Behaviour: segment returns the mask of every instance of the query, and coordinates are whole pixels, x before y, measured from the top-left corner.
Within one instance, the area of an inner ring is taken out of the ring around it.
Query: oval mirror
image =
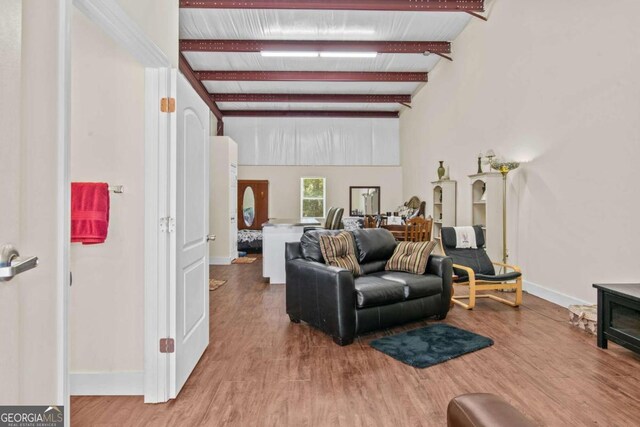
[[[247,227],[251,227],[254,222],[255,218],[255,202],[253,188],[249,186],[245,188],[243,196],[243,207],[242,205],[243,213],[243,218],[244,222]]]

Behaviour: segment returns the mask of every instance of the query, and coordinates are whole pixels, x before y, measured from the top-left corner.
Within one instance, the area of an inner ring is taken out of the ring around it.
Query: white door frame
[[[175,114],[161,113],[160,108],[160,98],[175,98],[176,70],[166,56],[114,0],[73,0],[73,4],[118,44],[127,51],[145,67],[145,228],[144,265],[144,401],[149,404],[169,401],[170,380],[169,354],[159,353],[159,339],[170,336],[171,309],[170,286],[175,274],[175,233],[161,232],[161,219],[168,217],[175,218],[175,200],[171,200],[175,192],[175,173],[171,163],[175,158]],[[65,308],[65,337],[67,312]],[[64,374],[68,379],[68,369]]]

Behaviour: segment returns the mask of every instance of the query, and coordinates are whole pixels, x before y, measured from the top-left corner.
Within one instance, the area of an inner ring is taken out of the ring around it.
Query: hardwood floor
[[[557,426],[599,425],[612,426],[637,426],[640,422],[640,357],[612,343],[607,351],[596,348],[595,338],[569,325],[567,310],[526,294],[523,307],[515,309],[490,300],[480,300],[473,312],[454,307],[445,322],[491,337],[495,342],[494,346],[427,369],[413,369],[367,346],[369,341],[380,336],[418,327],[429,322],[415,323],[359,338],[352,346],[339,347],[328,337],[304,324],[291,324],[284,310],[284,286],[264,284],[261,278],[261,261],[255,263],[211,268],[212,277],[229,281],[211,294],[211,343],[178,398],[166,404],[144,405],[142,397],[73,397],[71,403],[71,421],[74,426],[354,426],[446,426],[446,407],[451,397],[468,392],[488,392],[501,395],[540,425]]]

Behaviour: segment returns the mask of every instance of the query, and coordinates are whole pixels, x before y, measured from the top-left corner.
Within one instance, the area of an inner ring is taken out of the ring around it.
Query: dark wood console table
[[[640,284],[595,284],[592,286],[598,290],[598,305],[597,346],[606,350],[608,339],[635,352],[640,354]]]

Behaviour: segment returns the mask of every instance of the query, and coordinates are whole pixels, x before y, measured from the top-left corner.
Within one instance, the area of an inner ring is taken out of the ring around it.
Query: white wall
[[[71,158],[70,173],[72,181],[98,181],[125,187],[125,194],[111,194],[110,220],[108,238],[104,244],[92,245],[73,244],[71,248],[71,268],[73,275],[69,313],[69,363],[71,372],[108,372],[143,371],[143,284],[144,194],[143,190],[144,162],[144,68],[78,11],[74,11],[72,23],[72,63]]]
[[[326,178],[327,207],[344,207],[346,216],[349,209],[349,186],[381,186],[381,207],[383,212],[393,211],[404,202],[402,195],[402,169],[398,167],[364,167],[320,166],[316,167],[304,166],[239,166],[239,179],[269,180],[269,217],[274,218],[300,218],[300,178],[307,176],[317,176]]]
[[[122,9],[138,24],[150,40],[160,48],[165,54],[174,67],[178,68],[179,42],[179,4],[178,0],[117,0]]]
[[[637,281],[640,275],[636,248],[640,233],[636,224],[640,203],[636,188],[638,162],[640,158],[640,83],[636,75],[640,65],[638,14],[640,3],[633,0],[619,0],[613,9],[609,3],[596,0],[497,1],[488,22],[474,20],[454,44],[454,62],[442,61],[430,76],[430,83],[413,99],[412,108],[401,115],[401,147],[405,196],[431,194],[428,182],[435,179],[438,159],[451,166],[451,178],[458,180],[458,224],[467,224],[470,218],[468,174],[476,172],[476,153],[492,148],[506,157],[528,162],[510,177],[510,245],[513,261],[521,264],[531,290],[540,293],[551,289],[547,296],[563,303],[578,300],[595,301],[593,282]]]

